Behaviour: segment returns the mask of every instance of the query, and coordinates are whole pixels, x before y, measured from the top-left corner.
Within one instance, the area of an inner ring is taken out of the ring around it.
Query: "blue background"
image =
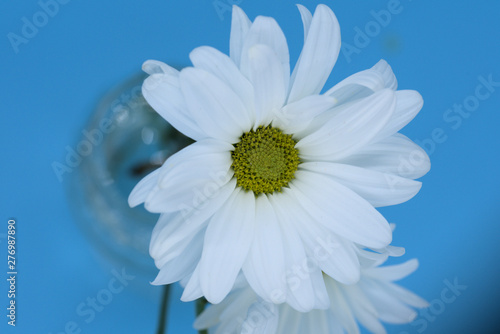
[[[9,33],[22,34],[23,16],[31,20],[42,7],[34,0],[2,1],[0,5],[1,94],[1,204],[0,245],[2,254],[6,254],[7,219],[16,217],[18,242],[17,325],[14,329],[7,325],[6,259],[2,255],[0,289],[0,332],[5,333],[63,333],[67,322],[74,321],[84,333],[155,333],[160,289],[148,288],[147,280],[135,282],[121,292],[89,323],[76,313],[77,306],[106,287],[112,276],[111,268],[81,233],[69,209],[64,182],[60,183],[51,167],[52,161],[64,161],[65,145],[75,145],[99,97],[140,71],[141,65],[146,59],[158,59],[174,65],[187,65],[189,51],[200,45],[211,45],[227,53],[230,24],[229,3],[239,3],[252,20],[257,14],[275,17],[287,36],[293,64],[297,58],[303,41],[301,20],[293,1],[222,0],[218,11],[212,1],[70,1],[60,5],[57,13],[15,52],[8,38]],[[500,87],[495,87],[489,98],[481,101],[467,117],[449,121],[444,118],[448,109],[471,99],[482,77],[500,81],[500,30],[498,26],[500,1],[447,1],[401,0],[400,13],[392,15],[390,22],[348,57],[342,52],[326,87],[353,73],[371,66],[383,57],[391,64],[398,78],[400,89],[416,89],[424,96],[425,104],[420,114],[402,133],[424,144],[432,160],[432,169],[422,180],[424,185],[420,193],[406,204],[382,209],[389,221],[398,223],[393,244],[406,247],[405,259],[417,257],[421,265],[418,271],[401,283],[434,304],[427,316],[421,314],[418,325],[386,326],[391,333],[488,333],[498,323],[500,263],[499,231],[500,167],[499,151]],[[389,1],[338,1],[325,2],[335,11],[341,26],[343,44],[356,46],[356,28],[363,30],[374,18],[372,11],[386,10]],[[180,291],[176,288],[173,296],[170,333],[191,333],[192,305],[179,303]],[[467,287],[452,303],[443,303],[441,294],[447,283],[456,280]],[[303,3],[311,10],[320,2],[308,0]],[[433,131],[443,133],[433,140]]]

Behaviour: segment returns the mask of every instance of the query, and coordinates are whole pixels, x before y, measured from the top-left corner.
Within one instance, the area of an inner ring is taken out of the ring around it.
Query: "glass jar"
[[[142,95],[141,88],[145,75],[138,75],[103,97],[92,115],[77,147],[85,147],[90,153],[82,158],[81,162],[71,175],[68,189],[71,205],[80,226],[99,253],[106,257],[115,265],[129,268],[135,274],[146,276],[150,282],[158,272],[148,252],[151,233],[159,215],[150,213],[141,206],[130,208],[128,204],[128,196],[135,185],[146,175],[160,166],[171,155],[191,143],[189,139],[178,132],[149,106]]]

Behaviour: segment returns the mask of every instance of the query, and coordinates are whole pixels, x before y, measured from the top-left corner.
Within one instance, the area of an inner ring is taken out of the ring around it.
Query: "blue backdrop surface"
[[[227,53],[230,27],[230,4],[239,4],[253,20],[258,14],[275,17],[287,36],[293,64],[297,58],[303,41],[301,20],[293,1],[234,0],[180,1],[153,0],[129,1],[24,0],[0,3],[0,32],[2,105],[0,122],[2,149],[1,178],[0,269],[0,333],[131,333],[154,333],[161,289],[147,286],[152,277],[128,279],[121,268],[109,264],[80,231],[69,208],[66,187],[53,170],[53,162],[65,160],[65,146],[77,143],[99,98],[111,89],[138,73],[145,59],[158,59],[177,66],[188,65],[188,53],[199,45],[210,45]],[[500,162],[499,153],[500,97],[500,30],[498,24],[500,1],[475,1],[385,0],[357,1],[326,1],[335,12],[341,24],[343,47],[327,87],[356,72],[370,67],[382,58],[387,60],[397,75],[400,89],[416,89],[423,95],[425,103],[422,112],[402,132],[424,147],[431,157],[432,169],[424,178],[422,191],[410,202],[381,210],[390,222],[398,223],[393,244],[406,247],[405,259],[416,257],[420,262],[419,271],[400,282],[431,302],[431,307],[408,326],[387,326],[389,333],[490,333],[498,322],[500,264]],[[7,227],[9,218],[15,218],[17,229],[16,329],[7,324]],[[175,287],[172,298],[169,333],[192,333],[193,305],[180,303],[180,287]],[[105,306],[89,308],[92,299],[103,295],[102,290],[111,290]],[[451,300],[444,291],[451,285],[461,285]],[[321,2],[308,0],[302,3],[312,11]],[[381,17],[381,11],[397,7],[389,17]]]

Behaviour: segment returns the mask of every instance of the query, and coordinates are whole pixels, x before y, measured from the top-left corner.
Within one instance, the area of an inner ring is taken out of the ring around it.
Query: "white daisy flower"
[[[305,32],[304,48],[291,75],[286,38],[274,19],[260,16],[252,23],[241,9],[234,5],[230,41],[230,57],[210,47],[198,47],[189,55],[194,66],[178,71],[159,61],[147,61],[142,68],[150,75],[144,82],[143,95],[153,108],[177,129],[197,142],[170,157],[162,167],[145,177],[132,191],[129,200],[131,207],[144,203],[147,210],[162,214],[153,232],[149,251],[160,271],[153,284],[168,284],[189,277],[182,299],[188,301],[204,296],[212,303],[220,303],[231,290],[241,270],[251,286],[264,300],[275,303],[286,302],[300,311],[329,307],[322,272],[347,285],[359,281],[360,271],[356,245],[380,250],[388,246],[392,238],[391,227],[375,207],[397,204],[412,198],[420,189],[421,183],[413,180],[427,173],[431,164],[425,152],[398,131],[416,115],[424,103],[416,91],[396,91],[396,80],[390,66],[383,61],[342,81],[324,93],[320,94],[337,58],[340,48],[340,30],[336,17],[326,5],[318,5],[314,15],[299,5]],[[319,269],[306,273],[299,288],[293,290],[284,277],[298,265],[322,252],[323,248],[335,249],[318,259]]]
[[[363,262],[361,278],[357,284],[351,285],[345,285],[324,274],[324,279],[331,306],[328,310],[315,310],[305,313],[298,312],[285,304],[279,305],[268,303],[261,299],[247,284],[235,290],[223,301],[219,304],[209,306],[196,320],[194,325],[195,329],[209,329],[210,334],[233,334],[237,333],[246,334],[289,334],[310,333],[319,334],[342,333],[360,333],[359,323],[373,333],[386,333],[384,327],[381,322],[392,324],[403,324],[411,322],[416,318],[417,314],[411,307],[422,308],[428,307],[428,303],[417,295],[392,282],[407,276],[417,269],[418,261],[414,259],[402,264],[380,267],[381,262]]]

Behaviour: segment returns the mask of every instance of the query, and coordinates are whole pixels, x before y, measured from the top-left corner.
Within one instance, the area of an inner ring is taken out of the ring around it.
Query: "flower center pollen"
[[[232,167],[237,181],[237,185],[247,190],[252,190],[256,196],[262,193],[270,194],[276,191],[281,193],[281,188],[287,185],[294,177],[295,172],[300,162],[297,149],[295,148],[296,142],[293,140],[291,135],[287,135],[277,128],[260,126],[255,131],[251,130],[243,134],[231,154],[233,160]]]

